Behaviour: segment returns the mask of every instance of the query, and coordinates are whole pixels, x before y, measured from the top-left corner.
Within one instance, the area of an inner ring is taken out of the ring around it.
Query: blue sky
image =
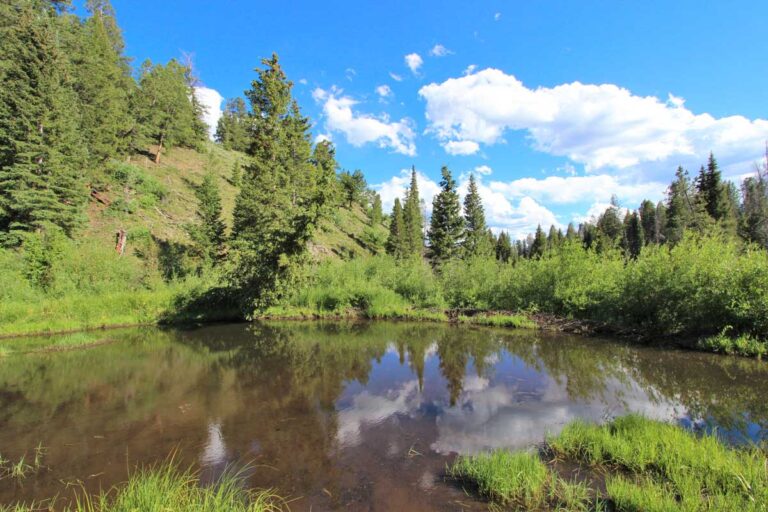
[[[677,165],[682,164],[694,173],[712,149],[729,175],[739,180],[761,156],[768,133],[768,45],[764,36],[768,2],[643,1],[570,2],[541,0],[480,2],[455,1],[395,2],[251,2],[244,0],[165,2],[137,0],[113,0],[131,57],[164,61],[188,51],[206,89],[199,91],[215,109],[218,98],[243,95],[261,58],[277,51],[303,109],[315,122],[314,135],[333,140],[342,167],[362,170],[382,194],[386,206],[404,190],[403,170],[416,165],[427,201],[436,190],[441,165],[448,165],[457,177],[478,173],[490,224],[520,237],[540,223],[564,225],[599,212],[615,192],[623,206],[636,208],[641,198],[660,199]]]

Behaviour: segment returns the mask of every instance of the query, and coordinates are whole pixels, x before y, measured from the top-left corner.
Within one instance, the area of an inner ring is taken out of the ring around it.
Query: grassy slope
[[[88,238],[96,238],[112,244],[117,231],[122,228],[128,231],[138,228],[146,228],[159,239],[185,243],[189,241],[183,225],[195,221],[195,203],[194,186],[200,183],[207,170],[211,169],[218,176],[225,223],[231,228],[233,211],[238,189],[229,182],[235,161],[245,161],[246,156],[237,152],[225,150],[212,143],[207,143],[203,152],[182,148],[175,148],[164,154],[160,164],[154,164],[148,157],[134,156],[128,162],[143,169],[168,189],[168,195],[155,206],[147,208],[139,206],[135,213],[128,215],[113,215],[104,204],[92,200],[89,206],[89,224],[82,236]],[[388,230],[382,225],[371,228],[366,214],[357,204],[351,208],[339,208],[333,213],[332,218],[322,224],[317,231],[312,248],[312,253],[324,257],[347,257],[376,253],[376,247],[371,245],[365,230],[374,231],[379,238],[385,238]],[[113,201],[124,195],[124,191],[114,186],[103,195]]]

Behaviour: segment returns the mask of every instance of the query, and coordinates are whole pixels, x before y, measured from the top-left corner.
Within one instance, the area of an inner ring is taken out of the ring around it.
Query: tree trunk
[[[157,150],[155,156],[154,161],[155,165],[160,163],[160,158],[163,145],[164,137],[164,133],[162,133],[160,137],[160,138]]]
[[[116,245],[115,249],[117,253],[121,256],[124,254],[127,242],[127,233],[124,229],[120,229],[116,234]]]

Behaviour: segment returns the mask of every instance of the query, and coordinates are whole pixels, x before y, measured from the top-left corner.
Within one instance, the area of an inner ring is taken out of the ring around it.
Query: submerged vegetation
[[[476,487],[478,492],[492,500],[522,510],[554,509],[559,510],[676,511],[764,510],[768,501],[768,456],[757,448],[728,448],[713,435],[696,435],[681,428],[633,415],[618,418],[604,425],[588,424],[578,420],[567,425],[559,435],[549,438],[542,453],[553,457],[549,468],[536,453],[500,451],[489,454],[459,457],[447,472],[454,478]],[[563,462],[578,464],[591,477],[579,484],[563,481],[556,465]],[[597,487],[603,481],[605,492]]]

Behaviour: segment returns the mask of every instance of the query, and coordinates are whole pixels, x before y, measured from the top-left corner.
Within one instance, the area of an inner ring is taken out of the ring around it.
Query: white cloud
[[[467,66],[463,72],[464,75],[470,75],[474,73],[477,67],[477,65],[473,64],[471,64]]]
[[[391,88],[387,85],[380,85],[375,88],[375,92],[382,98],[386,98],[391,96],[392,92]]]
[[[209,129],[209,137],[213,139],[219,119],[222,115],[222,110],[221,106],[224,98],[217,90],[211,88],[200,86],[194,88],[195,99],[204,107],[203,119]]]
[[[441,44],[435,44],[431,50],[429,51],[429,55],[435,57],[444,57],[454,53]]]
[[[471,155],[479,151],[479,144],[473,141],[466,140],[464,141],[449,141],[442,144],[443,147],[448,154],[455,155]]]
[[[486,165],[481,165],[474,168],[474,172],[481,175],[487,175],[485,176],[492,174],[492,168]]]
[[[423,59],[418,53],[412,53],[405,56],[404,59],[407,66],[413,74],[417,74],[419,70],[423,63]]]
[[[332,138],[331,134],[327,133],[319,133],[315,138],[313,143],[318,144],[324,142],[332,142]]]
[[[298,80],[298,83],[302,85],[307,85],[308,83],[307,79],[306,78],[302,78]]]
[[[494,15],[494,21],[499,21],[501,18],[502,14],[500,12],[496,12]]]
[[[322,105],[326,132],[342,132],[349,144],[358,147],[368,143],[376,143],[379,147],[388,148],[397,153],[412,156],[416,155],[416,147],[414,142],[415,134],[412,121],[406,117],[398,121],[390,121],[387,115],[376,116],[356,112],[352,109],[358,102],[350,97],[342,95],[342,91],[334,88],[329,91],[318,88],[313,91],[313,98]]]
[[[751,120],[741,116],[716,118],[709,114],[695,114],[684,107],[681,99],[673,96],[666,103],[653,96],[644,97],[634,95],[628,90],[612,84],[593,85],[576,82],[550,87],[528,88],[515,77],[496,69],[487,69],[474,73],[468,68],[468,75],[421,87],[419,94],[427,101],[426,114],[429,124],[428,129],[445,144],[454,141],[472,141],[487,145],[503,143],[506,130],[526,130],[533,148],[553,155],[566,156],[575,162],[583,164],[589,172],[605,168],[636,170],[641,164],[654,169],[662,169],[665,179],[677,163],[692,166],[704,161],[710,150],[714,152],[723,166],[745,164],[758,157],[768,136],[768,120],[761,119]]]
[[[641,201],[646,198],[656,200],[660,199],[667,187],[666,183],[659,182],[625,183],[618,178],[607,174],[596,175],[559,177],[552,176],[541,179],[531,178],[523,178],[507,182],[494,181],[489,184],[490,188],[501,193],[510,198],[515,198],[527,196],[533,197],[540,201],[557,204],[575,204],[587,202],[598,203],[608,203],[614,194],[621,200],[634,207],[638,206]]]
[[[346,68],[345,72],[345,76],[347,80],[352,81],[357,74],[356,70],[355,69],[350,67],[351,68]]]
[[[397,82],[401,82],[403,79],[404,78],[400,75],[392,72],[389,72],[389,76],[394,80]]]

